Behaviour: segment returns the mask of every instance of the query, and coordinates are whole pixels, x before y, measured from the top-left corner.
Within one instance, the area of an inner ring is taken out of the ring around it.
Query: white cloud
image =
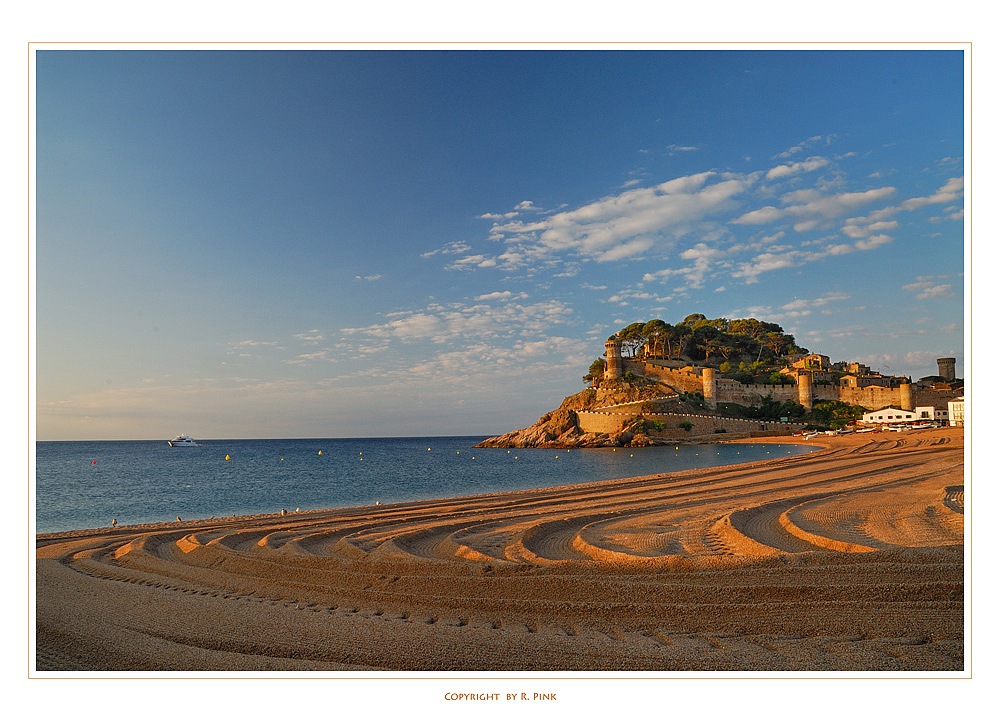
[[[829,292],[822,297],[810,299],[796,299],[780,307],[784,310],[789,311],[818,308],[837,301],[846,300],[850,298],[849,294],[834,292]]]
[[[855,242],[854,247],[858,250],[864,251],[873,249],[884,244],[890,243],[893,239],[889,236],[884,234],[880,234]]]
[[[794,226],[797,231],[810,230],[822,222],[844,216],[859,206],[885,199],[895,192],[894,187],[885,187],[864,191],[825,195],[818,190],[812,189],[793,192],[784,196],[783,202],[792,204],[780,209],[770,205],[744,214],[731,222],[738,224],[759,224],[770,223],[790,216],[802,219]]]
[[[313,329],[304,333],[296,334],[294,337],[305,342],[315,344],[324,339],[323,334],[317,329]]]
[[[786,164],[774,167],[767,172],[765,177],[769,180],[811,171],[828,165],[829,161],[825,158],[816,156],[809,158],[802,162]]]
[[[932,196],[912,198],[904,201],[900,204],[904,209],[912,211],[930,204],[947,203],[952,203],[957,201],[961,197],[964,187],[964,177],[951,178],[951,179],[935,193]]]
[[[606,262],[635,257],[655,248],[670,244],[690,231],[701,219],[730,207],[734,198],[746,189],[746,181],[733,179],[709,183],[716,173],[706,173],[678,178],[650,188],[630,189],[569,211],[564,211],[535,222],[513,221],[494,225],[490,237],[503,240],[511,246],[500,258],[506,268],[518,267],[568,251],[601,262]]]
[[[917,299],[924,299],[947,298],[955,296],[951,284],[936,284],[930,281],[922,281],[920,282],[904,285],[903,289],[909,291],[919,291],[916,296]]]
[[[345,328],[341,331],[347,336],[359,336],[382,340],[395,340],[409,343],[424,340],[441,343],[467,337],[480,339],[510,337],[525,333],[545,333],[555,325],[567,322],[573,315],[572,309],[561,301],[551,300],[526,305],[510,302],[511,298],[497,298],[506,302],[496,307],[481,302],[474,305],[453,303],[446,306],[435,304],[421,310],[408,312],[386,323],[356,328]]]
[[[497,259],[481,254],[476,254],[461,258],[455,261],[450,265],[446,267],[449,270],[467,270],[475,268],[482,268],[493,267],[497,265]]]
[[[318,361],[337,362],[337,359],[329,357],[329,350],[322,350],[307,354],[302,354],[293,359],[285,360],[284,363],[293,365],[300,364],[306,364],[313,361]]]
[[[818,143],[825,141],[825,145],[829,145],[831,141],[835,136],[833,135],[825,136],[814,136],[809,139],[789,148],[776,156],[775,157],[785,159],[802,152],[807,148]]]
[[[474,299],[478,301],[489,300],[504,300],[512,298],[524,299],[529,296],[523,292],[516,294],[508,290],[506,291],[501,291],[479,295]]]
[[[845,225],[842,229],[842,232],[850,237],[859,239],[865,238],[874,233],[898,228],[899,224],[897,221],[880,221],[869,223],[865,223],[860,219],[851,219],[859,222],[847,221]]]
[[[467,243],[463,241],[455,241],[446,244],[442,247],[438,249],[421,254],[421,257],[430,257],[439,253],[446,254],[458,254],[470,251],[472,247]]]

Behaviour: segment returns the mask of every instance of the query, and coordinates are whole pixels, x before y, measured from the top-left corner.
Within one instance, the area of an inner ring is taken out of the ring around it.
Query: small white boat
[[[198,446],[194,439],[187,435],[182,434],[167,442],[170,447]]]

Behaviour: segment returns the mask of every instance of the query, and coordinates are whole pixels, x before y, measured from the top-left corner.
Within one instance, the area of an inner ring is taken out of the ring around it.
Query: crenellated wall
[[[645,361],[628,358],[620,358],[619,372],[623,375],[628,372],[659,380],[682,392],[704,394],[708,408],[714,408],[717,403],[735,403],[748,406],[756,405],[769,395],[775,400],[781,402],[788,400],[810,408],[813,403],[836,400],[874,410],[892,406],[911,410],[915,407],[931,405],[946,410],[948,401],[958,395],[957,391],[918,389],[906,384],[890,388],[875,386],[860,388],[840,387],[834,384],[820,385],[802,380],[805,376],[800,376],[796,384],[777,385],[763,384],[743,384],[735,380],[720,378],[714,369],[691,366],[675,367],[664,365],[662,361]],[[812,403],[802,402],[808,398]]]
[[[772,432],[776,431],[789,432],[803,428],[803,424],[731,418],[724,418],[693,414],[657,413],[642,413],[644,419],[664,422],[666,427],[664,431],[658,431],[651,435],[663,438],[684,438],[703,435],[714,435],[718,430],[732,433],[759,432],[764,431]],[[576,411],[580,430],[586,433],[601,433],[614,434],[620,431],[623,424],[633,417],[622,413],[595,411]],[[692,424],[691,430],[685,430],[678,425],[685,421]]]
[[[680,391],[690,393],[703,392],[702,375],[702,369],[691,366],[687,366],[675,368],[648,361],[642,363],[635,361],[630,361],[636,370],[646,376],[656,378]]]
[[[798,384],[775,385],[765,384],[743,384],[734,380],[721,378],[711,369],[695,368],[691,366],[675,369],[647,363],[640,370],[640,364],[634,361],[628,361],[631,370],[656,378],[684,392],[700,392],[705,396],[708,406],[713,408],[715,403],[736,403],[742,405],[756,405],[769,395],[776,401],[783,402],[787,400],[802,404],[804,389]],[[874,386],[854,388],[808,383],[807,387],[813,403],[838,400],[849,404],[861,406],[869,410],[876,410],[889,406],[911,409],[917,406],[931,405],[943,409],[947,408],[947,402],[957,395],[957,391],[923,389],[918,390],[907,384],[889,388]],[[704,373],[710,371],[707,382]]]

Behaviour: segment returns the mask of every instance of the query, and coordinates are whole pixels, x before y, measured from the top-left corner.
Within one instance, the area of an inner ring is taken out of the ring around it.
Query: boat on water
[[[187,435],[182,434],[168,441],[168,445],[172,447],[199,446],[194,439]]]

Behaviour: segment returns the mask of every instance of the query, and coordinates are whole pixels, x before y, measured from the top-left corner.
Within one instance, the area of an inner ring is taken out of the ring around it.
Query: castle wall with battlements
[[[681,439],[694,436],[711,435],[722,432],[733,433],[766,432],[787,433],[804,428],[803,424],[731,418],[724,418],[693,414],[659,413],[642,413],[644,419],[663,422],[666,429],[650,434],[656,437]],[[586,433],[599,433],[616,434],[634,415],[622,413],[595,411],[577,411],[577,417],[580,430]],[[692,428],[686,431],[679,425],[683,422],[692,423]]]
[[[659,380],[682,392],[694,393],[703,391],[701,369],[692,366],[676,367],[669,367],[659,363],[646,361],[644,362],[629,360],[627,369]]]
[[[838,400],[848,404],[861,406],[869,410],[876,410],[890,406],[902,408],[905,404],[914,407],[931,405],[940,409],[946,409],[948,401],[959,395],[958,391],[924,389],[918,390],[911,387],[909,403],[906,402],[905,392],[901,386],[891,387],[869,386],[862,388],[840,387],[836,385],[811,384],[812,402],[834,401]],[[735,403],[747,406],[758,405],[769,395],[778,402],[790,401],[800,403],[799,387],[795,384],[776,385],[766,384],[746,384],[714,375],[714,403]],[[672,367],[659,362],[642,361],[629,358],[621,360],[622,374],[628,372],[656,379],[682,392],[705,394],[705,385],[702,368],[693,366]]]

